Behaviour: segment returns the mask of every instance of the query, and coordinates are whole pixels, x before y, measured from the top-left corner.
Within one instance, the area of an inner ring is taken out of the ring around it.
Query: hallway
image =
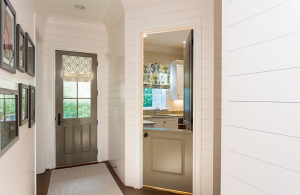
[[[150,189],[145,188],[139,189],[135,189],[127,187],[124,186],[124,185],[118,177],[110,166],[108,162],[105,162],[105,164],[108,169],[124,195],[173,195],[177,193],[166,192]],[[48,190],[51,176],[52,170],[47,170],[45,173],[37,175],[37,195],[47,195]],[[89,166],[94,164],[89,164],[91,165],[83,165],[85,166]],[[96,164],[100,164],[98,163],[93,163]]]

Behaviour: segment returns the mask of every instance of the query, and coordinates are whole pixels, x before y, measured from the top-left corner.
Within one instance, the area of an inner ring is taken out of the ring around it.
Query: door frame
[[[55,107],[55,57],[56,59],[55,52],[57,50],[76,52],[89,53],[97,54],[98,67],[97,70],[97,88],[98,92],[101,92],[101,64],[100,65],[101,60],[104,55],[99,49],[94,49],[78,47],[71,47],[63,46],[59,44],[54,43],[49,45],[49,51],[50,55],[49,56],[50,66],[49,70],[50,74],[49,104],[48,124],[49,128],[49,154],[50,158],[48,167],[51,169],[57,168],[56,167],[56,121],[54,120],[56,116]],[[101,93],[97,97],[97,116],[98,120],[97,131],[97,146],[98,150],[97,159],[98,162],[102,162],[101,138],[101,111],[100,113],[101,107]]]
[[[135,150],[135,164],[134,187],[139,188],[143,187],[143,95],[143,88],[141,84],[143,80],[142,74],[142,70],[144,45],[143,34],[159,33],[192,29],[194,30],[194,52],[198,55],[194,55],[193,72],[193,97],[194,101],[193,106],[194,129],[193,134],[193,194],[197,195],[201,195],[201,165],[202,147],[201,143],[202,137],[201,130],[202,112],[202,86],[201,88],[202,76],[201,44],[202,30],[202,17],[195,19],[187,19],[167,24],[158,23],[154,24],[147,24],[147,25],[135,28],[135,47],[136,55],[134,60],[135,64],[135,88],[134,97],[136,101],[134,123],[136,128],[134,129],[136,145]]]

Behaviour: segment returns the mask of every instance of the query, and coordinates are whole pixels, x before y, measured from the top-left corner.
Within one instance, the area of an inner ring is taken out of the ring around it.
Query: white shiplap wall
[[[204,0],[152,1],[153,2],[145,1],[123,0],[125,8],[125,59],[126,63],[125,78],[126,90],[125,99],[125,118],[126,122],[125,131],[125,143],[126,149],[125,153],[126,161],[126,173],[125,184],[129,186],[134,186],[135,170],[135,152],[134,148],[137,147],[135,143],[134,122],[136,117],[134,112],[136,105],[133,95],[135,90],[135,66],[134,62],[136,51],[134,51],[135,45],[135,28],[138,27],[160,23],[166,23],[173,21],[190,18],[191,20],[197,18],[202,19],[202,52],[196,55],[202,55],[202,100],[194,100],[197,101],[202,101],[202,129],[195,129],[195,131],[202,131],[202,158],[201,185],[202,195],[213,195],[213,170],[214,128],[214,92],[215,94],[214,85],[214,40],[214,1]]]
[[[45,31],[45,72],[44,70],[45,78],[45,149],[45,168],[52,168],[50,162],[51,152],[52,142],[50,134],[55,129],[50,129],[52,121],[49,121],[50,105],[51,104],[50,99],[52,97],[50,93],[50,69],[54,68],[50,65],[50,55],[51,53],[50,48],[54,47],[57,48],[73,48],[80,48],[80,52],[87,51],[92,51],[99,52],[101,56],[98,56],[99,63],[98,72],[98,89],[100,88],[99,94],[101,98],[100,102],[98,102],[98,107],[100,103],[100,116],[98,116],[101,134],[101,155],[102,160],[108,160],[108,117],[107,113],[108,103],[107,90],[108,92],[107,83],[108,78],[107,73],[108,62],[105,58],[105,54],[108,50],[108,39],[105,27],[102,23],[97,24],[87,21],[83,21],[76,19],[52,15],[47,21]]]
[[[109,58],[108,63],[109,65],[107,69],[108,79],[107,83],[108,85],[108,154],[108,159],[110,163],[113,167],[116,166],[114,170],[122,181],[125,183],[125,19],[124,12],[122,4],[120,0],[115,0],[104,22],[106,26],[108,33],[108,44]]]
[[[292,195],[300,195],[300,137],[299,124],[300,95],[299,90],[300,60],[299,56],[300,34],[300,26],[297,22],[300,18],[300,2],[296,0],[268,0],[264,1],[254,0],[228,1],[223,1],[223,81],[222,102],[223,108],[222,117],[222,195],[229,195],[264,195],[268,194],[277,195],[287,194]]]

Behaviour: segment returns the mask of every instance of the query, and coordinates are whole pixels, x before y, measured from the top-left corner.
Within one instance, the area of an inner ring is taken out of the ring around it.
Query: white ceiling
[[[83,19],[86,20],[90,20],[99,22],[103,22],[113,2],[113,0],[47,0],[51,7],[51,14],[61,15],[64,16]],[[75,8],[76,3],[77,4],[83,5],[87,8],[84,10],[79,10]]]
[[[152,45],[166,47],[177,49],[183,49],[184,44],[183,43],[184,40],[186,40],[190,32],[190,30],[187,30],[183,31],[177,31],[164,33],[148,34],[148,37],[144,38],[144,44],[147,45]]]

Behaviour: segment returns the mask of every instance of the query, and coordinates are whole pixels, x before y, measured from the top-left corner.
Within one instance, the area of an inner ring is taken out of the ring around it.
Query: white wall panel
[[[255,0],[250,1],[248,0],[241,0],[239,1],[228,1],[228,10],[230,13],[228,16],[228,26],[230,26],[238,23],[260,14],[262,14],[266,11],[272,9],[276,9],[277,6],[279,6],[284,3],[288,2],[290,0],[263,0],[265,1]]]
[[[116,166],[115,171],[124,184],[125,182],[125,22],[125,18],[122,6],[120,1],[115,1],[112,6],[111,11],[108,13],[107,20],[104,22],[108,30],[108,46],[109,58],[108,63],[109,63],[107,76],[108,80],[108,135],[109,139],[108,144],[108,160],[112,166]]]
[[[234,51],[235,52],[228,52],[228,57],[231,63],[229,64],[228,71],[228,76],[236,75],[254,73],[273,70],[277,70],[291,68],[299,67],[300,61],[299,51],[300,49],[300,33],[277,39],[272,41],[265,42],[261,44]],[[273,51],[271,52],[263,52],[265,51]],[[279,55],[273,55],[275,54],[281,54]],[[251,66],[248,65],[251,64]]]
[[[300,25],[294,25],[294,22],[286,22],[288,21],[292,21],[296,18],[300,18],[300,14],[297,8],[300,6],[300,2],[296,0],[292,0],[273,9],[266,10],[263,14],[258,15],[254,16],[248,20],[242,22],[234,26],[228,27],[228,40],[230,43],[228,51],[230,51],[256,44],[260,44],[264,42],[273,40],[296,33],[299,33],[300,29]],[[247,38],[251,34],[251,39]]]
[[[231,113],[228,117],[227,125],[245,128],[277,134],[292,136],[296,137],[300,137],[300,123],[298,123],[299,117],[300,104],[286,103],[274,103],[254,102],[250,103],[244,102],[235,103],[237,102],[229,102],[228,104],[231,109],[230,113]]]
[[[291,195],[298,195],[300,190],[300,184],[299,186],[300,176],[299,172],[294,172],[260,160],[237,154],[233,152],[228,152],[228,161],[233,163],[228,164],[228,175],[232,176],[238,179],[251,185],[256,188],[269,194],[276,195],[288,194]]]
[[[300,95],[297,91],[300,71],[298,54],[300,25],[291,22],[300,18],[298,9],[300,2],[295,0],[286,1],[282,0],[251,1],[242,0],[240,1],[223,1],[223,40],[222,111],[222,183],[221,191],[223,195],[257,194],[261,195],[266,194],[278,195],[285,194],[295,195],[300,193],[299,183],[300,179],[300,158],[298,150],[300,146],[299,119],[297,118],[300,104]]]
[[[251,74],[239,76],[233,76],[228,78],[229,85],[228,89],[229,97],[228,95],[229,100],[236,101],[261,101],[284,102],[300,102],[300,93],[297,89],[299,85],[300,79],[299,75],[300,73],[300,67],[298,68],[290,69],[275,71],[271,71],[263,73]]]
[[[300,153],[290,153],[284,151],[292,151],[295,149],[300,147],[300,137],[283,136],[271,133],[264,132],[241,128],[231,127],[231,125],[228,129],[228,150],[233,151],[237,153],[244,154],[253,158],[287,169],[300,173]]]

